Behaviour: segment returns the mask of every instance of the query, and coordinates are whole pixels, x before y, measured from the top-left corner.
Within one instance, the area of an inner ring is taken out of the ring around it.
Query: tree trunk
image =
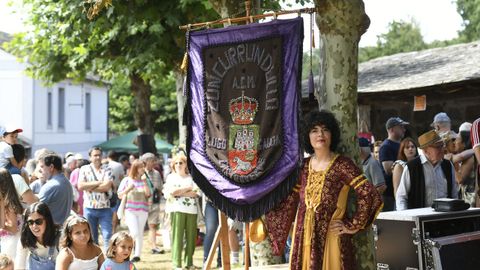
[[[152,115],[150,103],[150,98],[152,93],[151,86],[144,81],[139,75],[135,74],[130,76],[131,84],[131,89],[135,99],[134,122],[139,131],[141,136],[137,137],[137,143],[136,143],[139,148],[139,153],[142,154],[148,152],[156,153],[154,137],[154,132]]]
[[[130,76],[131,84],[131,89],[135,99],[135,103],[134,118],[135,126],[137,127],[141,134],[154,134],[154,132],[150,102],[150,97],[152,93],[151,86],[146,83],[139,75],[134,74]]]
[[[321,64],[321,71],[323,78],[320,84],[324,90],[319,93],[319,106],[334,113],[341,124],[341,129],[342,143],[340,147],[340,151],[358,159],[358,147],[356,139],[357,129],[357,92],[358,70],[358,45],[361,35],[365,32],[369,25],[370,21],[364,10],[364,5],[362,0],[349,1],[345,0],[315,0],[315,3],[317,15],[316,20],[320,30],[321,38],[321,49],[323,49],[324,60]]]
[[[175,71],[176,85],[177,104],[178,110],[178,118],[179,140],[179,145],[185,145],[186,143],[186,131],[187,133],[186,127],[183,123],[184,108],[186,100],[184,99],[186,98],[183,93],[183,89],[184,77],[180,71]]]
[[[326,109],[334,113],[341,126],[341,142],[339,151],[351,157],[359,164],[359,149],[357,141],[357,93],[358,71],[358,45],[361,36],[369,26],[370,21],[365,12],[363,0],[314,0],[317,14],[316,21],[320,31],[320,48],[321,52],[320,73],[320,93],[316,93],[320,109]],[[353,240],[356,252],[357,269],[376,269],[372,229],[366,229],[356,234]],[[354,194],[349,199],[348,206],[350,215],[356,209]]]

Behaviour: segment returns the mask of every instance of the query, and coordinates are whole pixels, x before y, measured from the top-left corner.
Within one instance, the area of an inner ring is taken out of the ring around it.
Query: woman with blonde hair
[[[182,252],[184,240],[184,234],[186,239],[185,256],[185,264],[188,269],[196,269],[193,265],[193,256],[197,234],[197,197],[201,195],[199,189],[194,182],[187,168],[187,159],[185,155],[179,154],[172,158],[172,173],[167,178],[163,190],[166,200],[166,212],[170,212],[171,216],[172,238],[172,255],[173,265],[175,269],[182,269]]]
[[[147,221],[149,208],[148,199],[151,195],[151,190],[144,177],[142,180],[142,176],[145,172],[145,165],[143,161],[137,159],[133,162],[127,177],[124,178],[121,182],[118,189],[118,196],[121,200],[126,199],[125,208],[125,221],[130,233],[135,241],[134,256],[132,260],[134,262],[140,261],[140,257],[143,244],[143,233],[145,225]]]

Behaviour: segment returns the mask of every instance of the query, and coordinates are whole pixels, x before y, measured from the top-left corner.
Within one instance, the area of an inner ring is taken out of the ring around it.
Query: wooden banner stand
[[[222,270],[231,270],[230,257],[230,252],[228,231],[228,227],[227,218],[223,212],[218,211],[219,219],[219,227],[218,227],[211,247],[208,255],[207,259],[203,268],[205,270],[210,270],[212,262],[219,244],[220,242],[222,265]],[[250,262],[249,261],[249,256],[250,251],[249,244],[249,224],[247,221],[245,228],[245,253],[244,261],[245,269],[248,270]]]

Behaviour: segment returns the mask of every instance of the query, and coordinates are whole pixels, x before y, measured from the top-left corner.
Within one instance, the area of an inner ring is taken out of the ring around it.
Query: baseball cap
[[[411,123],[405,121],[398,117],[392,117],[388,119],[386,123],[386,128],[387,130],[395,126],[402,125],[407,125]]]
[[[11,125],[6,125],[4,126],[0,126],[0,135],[2,136],[6,134],[7,133],[12,133],[16,132],[19,133],[24,131],[21,128],[17,128]]]
[[[370,143],[368,139],[361,137],[358,139],[359,147],[370,147],[371,144]]]
[[[448,115],[444,112],[440,112],[434,116],[434,119],[432,123],[431,124],[432,128],[436,123],[448,122],[451,122],[451,120]]]

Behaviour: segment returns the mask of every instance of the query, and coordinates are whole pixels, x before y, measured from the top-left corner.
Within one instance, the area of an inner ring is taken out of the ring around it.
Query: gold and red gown
[[[352,242],[352,235],[348,234],[337,236],[328,230],[330,222],[334,220],[342,220],[346,227],[351,230],[362,229],[370,225],[380,211],[383,204],[380,195],[375,188],[365,177],[351,159],[336,154],[325,171],[321,172],[314,171],[310,165],[310,158],[306,158],[299,181],[292,194],[273,210],[266,214],[266,223],[268,232],[271,239],[274,253],[280,253],[283,249],[292,221],[296,214],[292,239],[293,239],[290,257],[290,270],[316,270],[320,269],[329,270],[341,269],[345,270],[356,269],[354,248]],[[346,214],[348,193],[352,187],[356,195],[356,210],[350,219]]]

